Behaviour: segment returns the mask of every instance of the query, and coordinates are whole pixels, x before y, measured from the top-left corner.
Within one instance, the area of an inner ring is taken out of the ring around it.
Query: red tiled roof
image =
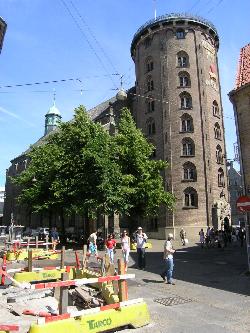
[[[241,47],[240,56],[238,67],[236,81],[236,89],[248,83],[250,83],[250,44],[249,44],[242,48]]]

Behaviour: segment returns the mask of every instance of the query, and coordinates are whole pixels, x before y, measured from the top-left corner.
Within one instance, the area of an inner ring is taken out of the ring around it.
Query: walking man
[[[165,242],[164,245],[164,253],[165,267],[166,267],[163,273],[161,274],[160,274],[164,281],[166,281],[167,284],[170,284],[175,285],[175,284],[172,279],[174,264],[173,259],[173,255],[175,252],[175,250],[173,248],[172,242],[171,242],[173,238],[173,234],[169,233],[168,238]]]
[[[138,268],[144,270],[145,268],[145,244],[148,238],[146,234],[142,232],[142,227],[138,227],[136,234],[137,251],[138,261]]]

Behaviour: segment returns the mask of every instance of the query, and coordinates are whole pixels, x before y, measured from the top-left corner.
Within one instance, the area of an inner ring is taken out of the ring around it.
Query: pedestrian
[[[161,274],[160,274],[164,281],[168,284],[170,284],[175,285],[175,284],[172,279],[173,273],[174,264],[173,255],[175,252],[175,251],[172,244],[173,234],[169,233],[168,238],[165,242],[164,245],[164,253],[165,269],[163,273]]]
[[[138,268],[144,270],[145,268],[146,263],[145,260],[145,246],[147,239],[148,238],[146,234],[142,232],[142,227],[138,227],[136,234],[137,253],[138,259]]]
[[[245,233],[243,228],[240,228],[239,230],[239,234],[238,234],[241,246],[242,248],[243,246],[244,239],[245,237]]]
[[[112,234],[109,234],[105,244],[106,246],[106,251],[109,256],[110,260],[110,261],[113,265],[114,261],[114,251],[116,246],[116,242]]]
[[[205,235],[203,229],[201,229],[199,233],[201,248],[205,247],[204,246],[205,240]]]
[[[125,229],[122,233],[121,238],[121,244],[123,257],[125,265],[125,272],[127,272],[128,263],[129,259],[130,245],[130,238],[127,234],[126,230]]]
[[[182,228],[180,232],[180,236],[183,247],[186,243],[186,231]]]
[[[89,254],[95,255],[96,256],[98,255],[97,248],[97,231],[95,231],[89,236],[88,241],[88,250]]]
[[[54,229],[53,227],[50,234],[51,238],[52,246],[52,250],[55,251],[56,249],[57,244],[61,241],[59,239],[59,235],[55,226]]]

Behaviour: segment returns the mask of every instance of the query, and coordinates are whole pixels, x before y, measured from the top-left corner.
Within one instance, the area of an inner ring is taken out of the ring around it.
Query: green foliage
[[[47,136],[43,144],[33,148],[29,154],[30,162],[27,169],[13,180],[22,190],[18,199],[20,203],[26,204],[35,211],[47,209],[62,209],[69,214],[72,212],[82,214],[89,217],[94,217],[98,214],[110,214],[115,212],[127,215],[135,214],[140,215],[156,215],[158,207],[163,203],[171,209],[175,200],[172,195],[164,191],[163,181],[160,173],[168,166],[164,161],[155,161],[150,158],[154,149],[152,145],[147,142],[141,131],[137,129],[129,111],[124,108],[120,121],[117,136],[112,136],[98,123],[94,123],[89,117],[84,107],[81,106],[75,110],[74,118],[71,122],[61,123],[58,130]]]
[[[161,160],[156,160],[150,159],[154,150],[154,146],[147,141],[142,132],[138,129],[128,109],[124,108],[122,111],[122,116],[118,128],[118,133],[114,139],[116,143],[117,153],[117,161],[120,166],[122,174],[126,176],[131,180],[126,189],[127,197],[130,207],[128,210],[123,212],[127,215],[135,214],[139,216],[150,216],[157,215],[158,209],[161,204],[165,204],[170,209],[172,209],[175,201],[173,195],[165,191],[161,174],[167,167],[167,163]]]

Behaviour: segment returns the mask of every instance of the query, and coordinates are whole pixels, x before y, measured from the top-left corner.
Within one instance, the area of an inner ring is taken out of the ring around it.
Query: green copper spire
[[[56,106],[55,101],[55,91],[54,93],[53,102],[53,106],[51,107],[45,116],[45,131],[44,135],[46,135],[52,131],[58,126],[58,122],[60,121],[61,117],[61,116],[60,112]]]

